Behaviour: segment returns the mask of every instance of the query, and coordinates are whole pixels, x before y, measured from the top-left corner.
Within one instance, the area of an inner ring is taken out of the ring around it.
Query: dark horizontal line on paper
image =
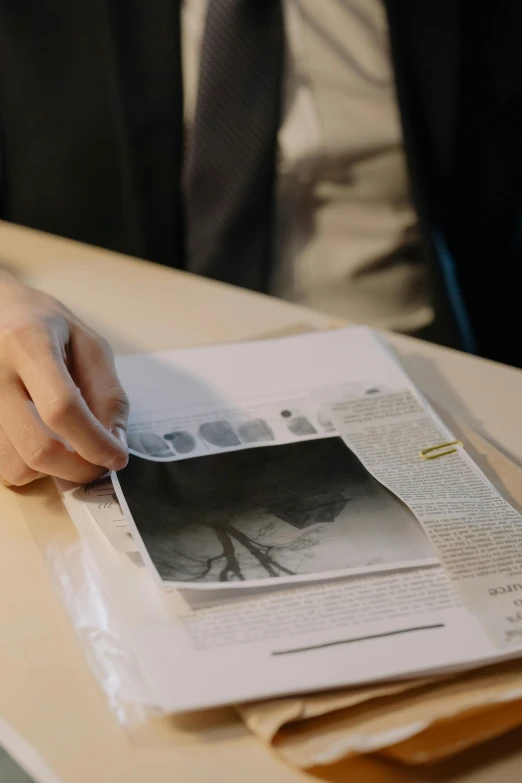
[[[437,629],[445,627],[443,623],[429,625],[412,627],[382,633],[332,641],[315,645],[289,649],[272,651],[270,655],[275,656],[287,655],[316,650],[329,647],[355,643],[403,634],[427,630]]]

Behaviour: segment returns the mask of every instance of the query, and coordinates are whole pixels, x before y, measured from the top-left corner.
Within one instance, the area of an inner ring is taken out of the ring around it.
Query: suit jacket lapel
[[[108,0],[49,0],[45,3],[34,3],[30,0],[3,0],[0,6],[0,109],[2,121],[2,140],[3,172],[2,185],[3,217],[22,224],[137,255],[141,252],[140,221],[127,133],[110,24]]]
[[[399,103],[412,190],[425,241],[438,323],[438,335],[443,342],[473,351],[474,343],[454,261],[450,251],[451,237],[456,211],[453,201],[460,86],[460,51],[461,3],[457,0],[386,0]]]

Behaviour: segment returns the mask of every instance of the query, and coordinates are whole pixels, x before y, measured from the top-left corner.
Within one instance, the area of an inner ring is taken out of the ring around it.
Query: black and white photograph
[[[419,523],[406,507],[371,476],[339,437],[327,437],[293,443],[253,447],[170,462],[153,462],[131,454],[127,468],[117,474],[121,491],[148,553],[161,578],[167,582],[205,584],[243,583],[256,580],[298,577],[333,572],[385,569],[432,561],[435,555]]]

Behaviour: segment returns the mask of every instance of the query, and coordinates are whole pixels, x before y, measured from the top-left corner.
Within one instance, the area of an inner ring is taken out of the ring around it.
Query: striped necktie
[[[191,130],[185,164],[184,179],[187,241],[187,268],[192,272],[258,290],[268,290],[273,246],[274,200],[278,130],[280,124],[284,50],[284,30],[281,0],[209,0],[201,54],[198,92],[194,124]]]

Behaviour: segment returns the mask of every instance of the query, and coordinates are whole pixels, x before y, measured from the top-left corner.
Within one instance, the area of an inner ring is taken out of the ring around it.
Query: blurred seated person
[[[81,2],[5,0],[0,7],[1,218],[256,290],[273,293],[353,320],[418,334],[431,325],[434,299],[441,340],[490,355],[497,349],[481,313],[486,289],[480,288],[481,252],[497,250],[496,264],[508,262],[521,232],[502,233],[504,246],[484,245],[484,231],[493,236],[512,213],[488,208],[490,170],[483,165],[490,150],[480,132],[480,112],[518,98],[494,92],[495,80],[483,81],[490,59],[474,57],[490,23],[487,12],[477,11],[467,26],[456,24],[467,3],[401,0],[85,0]],[[0,282],[0,474],[6,483],[22,484],[47,473],[80,482],[125,463],[126,397],[116,377],[110,348],[63,306],[4,274]],[[505,15],[494,28],[494,52],[508,54],[514,49]],[[495,170],[498,204],[511,193],[504,168]],[[457,78],[467,78],[471,98],[458,104]],[[521,143],[502,122],[496,138]],[[411,205],[403,149],[403,134],[415,206]],[[514,310],[499,306],[504,324]],[[511,358],[508,342],[501,356]]]

